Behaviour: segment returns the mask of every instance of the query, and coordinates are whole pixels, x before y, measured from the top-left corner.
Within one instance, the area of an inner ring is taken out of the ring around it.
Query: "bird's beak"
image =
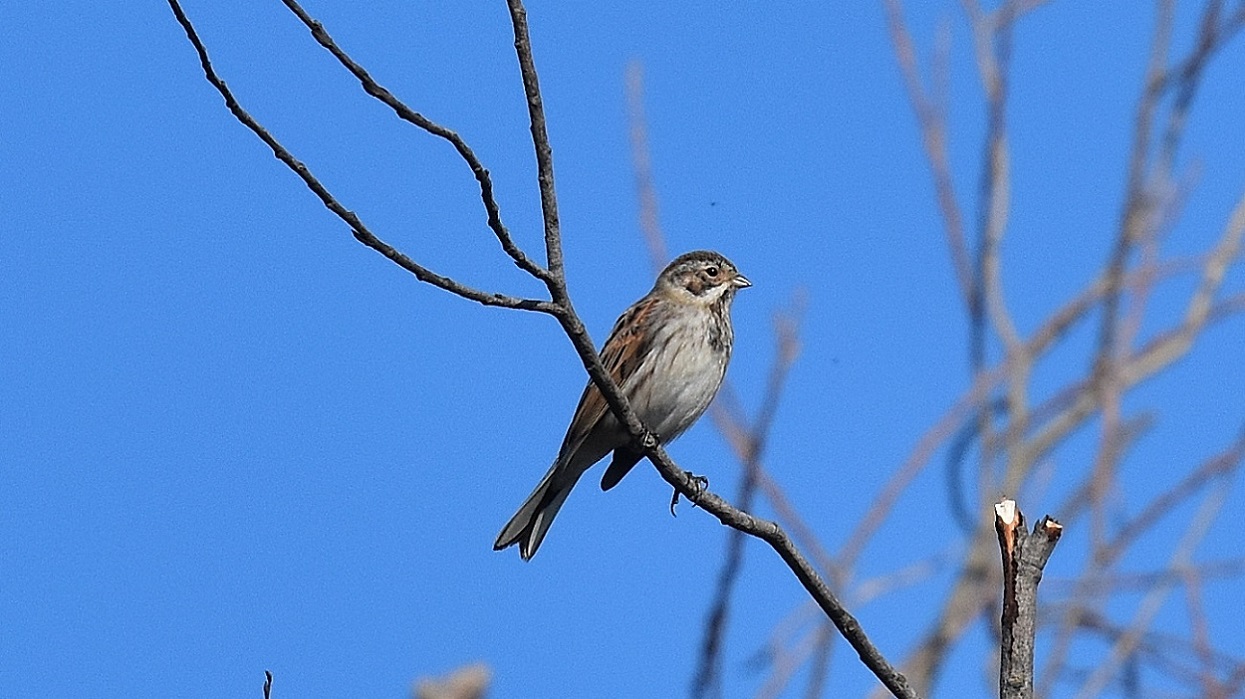
[[[731,281],[732,285],[738,288],[746,288],[752,286],[752,284],[746,277],[741,274],[737,274]]]

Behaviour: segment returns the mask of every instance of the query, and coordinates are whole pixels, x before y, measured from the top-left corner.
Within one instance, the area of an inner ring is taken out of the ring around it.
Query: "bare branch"
[[[538,180],[543,216],[547,263],[552,278],[546,280],[554,300],[570,309],[570,300],[567,294],[553,169],[552,152],[547,132],[542,98],[532,52],[528,28],[526,11],[521,0],[508,0],[515,40],[514,44],[519,64],[529,112],[530,127],[538,168]]]
[[[1001,552],[1004,585],[1001,624],[999,692],[1001,699],[1032,699],[1034,686],[1034,652],[1037,621],[1037,589],[1043,570],[1063,531],[1063,527],[1047,515],[1029,533],[1026,529],[1023,515],[1013,500],[1004,500],[995,505],[995,527]]]
[[[297,159],[255,119],[241,106],[225,83],[216,73],[210,61],[207,51],[177,0],[168,0],[170,6],[197,53],[206,78],[223,97],[230,112],[265,143],[279,160],[294,172],[328,209],[348,225],[357,240],[380,253],[411,273],[419,280],[459,296],[485,305],[551,313],[556,309],[550,302],[531,299],[523,299],[475,289],[438,274],[420,265],[373,234],[355,213],[343,206],[301,161]]]
[[[1154,225],[1155,203],[1153,189],[1169,177],[1192,102],[1209,61],[1245,24],[1245,6],[1239,7],[1225,19],[1221,19],[1223,0],[1210,0],[1204,8],[1195,47],[1175,68],[1168,68],[1167,54],[1175,8],[1175,0],[1157,0],[1159,18],[1153,40],[1146,82],[1137,110],[1124,211],[1116,241],[1108,266],[1108,293],[1100,330],[1099,350],[1095,365],[1096,376],[1108,370],[1107,363],[1117,351],[1115,335],[1122,276],[1133,245],[1141,239],[1146,228]],[[1175,89],[1176,97],[1168,113],[1162,136],[1156,148],[1151,147],[1154,116],[1167,89]]]
[[[352,74],[357,78],[366,93],[388,106],[402,119],[450,143],[469,166],[479,185],[482,202],[487,212],[488,224],[503,248],[519,268],[547,283],[551,273],[529,259],[526,255],[514,242],[501,220],[499,207],[494,197],[491,176],[470,147],[457,133],[434,122],[410,108],[372,78],[368,72],[339,47],[320,22],[311,17],[295,0],[281,0],[307,27],[315,40],[326,49]]]

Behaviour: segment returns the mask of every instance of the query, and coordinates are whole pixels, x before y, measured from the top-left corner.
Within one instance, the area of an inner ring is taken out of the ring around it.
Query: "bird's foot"
[[[698,498],[708,487],[709,481],[707,477],[694,474],[689,471],[683,471],[690,482],[693,493],[693,498]],[[677,516],[676,507],[680,498],[681,492],[676,488],[673,493],[670,505],[670,509],[672,516]],[[695,499],[690,499],[694,508],[696,505]]]

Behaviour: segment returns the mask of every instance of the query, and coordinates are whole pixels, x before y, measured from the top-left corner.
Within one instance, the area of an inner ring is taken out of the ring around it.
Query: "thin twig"
[[[512,259],[518,267],[540,280],[548,282],[551,273],[528,258],[524,252],[516,245],[501,219],[500,210],[493,193],[493,186],[490,174],[472,150],[459,134],[427,118],[409,107],[376,82],[367,71],[339,47],[320,22],[311,17],[295,0],[281,0],[311,32],[314,39],[334,56],[360,83],[366,93],[388,106],[402,119],[450,143],[470,168],[480,187],[481,199],[486,211],[488,224],[504,250]]]
[[[366,227],[358,216],[341,204],[301,161],[296,158],[254,118],[243,108],[222,79],[215,72],[205,47],[182,9],[178,0],[168,0],[170,6],[197,53],[206,78],[225,100],[226,105],[235,118],[259,137],[280,161],[293,171],[327,208],[349,226],[355,238],[413,274],[419,280],[459,296],[485,305],[550,313],[555,312],[555,306],[546,301],[517,298],[498,293],[492,293],[472,288],[427,269],[377,237]]]
[[[554,301],[564,305],[569,309],[570,299],[566,292],[566,286],[559,220],[555,188],[552,156],[537,73],[535,68],[528,28],[526,11],[521,0],[508,0],[514,34],[514,45],[520,68],[529,114],[530,129],[538,168],[538,181],[543,216],[547,263],[551,278],[548,282]]]

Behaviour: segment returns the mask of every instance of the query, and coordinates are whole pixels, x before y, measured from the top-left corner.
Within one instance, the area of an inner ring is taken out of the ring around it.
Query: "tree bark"
[[[1002,556],[1003,578],[1003,596],[1001,622],[999,694],[1001,699],[1032,699],[1034,692],[1034,654],[1037,614],[1037,589],[1045,566],[1061,536],[1064,527],[1047,515],[1040,520],[1031,532],[1026,531],[1024,516],[1013,500],[1007,499],[995,505],[995,526]]]

